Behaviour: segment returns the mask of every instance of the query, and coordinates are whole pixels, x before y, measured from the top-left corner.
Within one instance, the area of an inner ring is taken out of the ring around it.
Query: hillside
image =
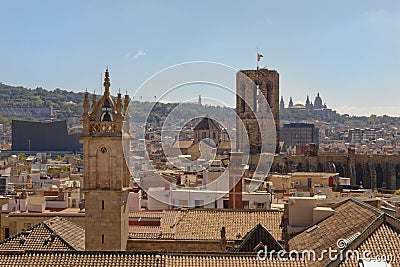
[[[57,119],[65,119],[69,117],[80,117],[83,112],[83,106],[84,92],[77,93],[65,91],[58,88],[52,91],[39,87],[35,89],[29,89],[19,86],[11,86],[0,83],[0,123],[7,125],[11,124],[11,119],[39,120],[47,117],[40,116],[40,108],[53,106],[53,109],[59,110],[57,113]],[[158,124],[163,117],[166,117],[169,112],[175,108],[178,104],[174,103],[157,103],[150,114],[147,121]],[[211,117],[224,120],[232,116],[232,109],[224,107],[205,106],[207,114]],[[132,121],[143,122],[146,118],[147,114],[142,110],[147,110],[154,104],[150,102],[135,102],[134,109],[135,118]],[[198,104],[187,103],[184,110],[190,114],[184,114],[195,117],[204,115],[204,110]],[[24,117],[13,115],[11,116],[9,110],[22,110],[22,107],[29,107],[36,112],[24,113],[30,115]]]
[[[63,119],[73,116],[80,116],[83,111],[82,107],[83,103],[84,93],[69,92],[64,90],[58,89],[51,91],[38,87],[35,89],[28,89],[21,86],[11,86],[0,83],[0,106],[5,107],[28,107],[39,108],[52,106],[55,109],[61,110],[56,118]],[[7,116],[3,113],[0,118],[0,123],[9,124],[12,117]],[[26,119],[35,120],[40,118],[34,117],[21,118]]]
[[[58,88],[54,90],[48,90],[38,87],[35,89],[30,89],[19,86],[11,86],[0,83],[0,123],[9,125],[12,119],[39,120],[45,118],[41,116],[41,108],[52,107],[57,110],[57,119],[65,119],[69,117],[80,117],[83,112],[83,106],[84,92],[70,92]],[[383,124],[400,124],[400,118],[396,117],[370,115],[372,116],[353,116],[337,114],[329,119],[317,116],[305,111],[304,112],[296,110],[290,111],[286,109],[280,112],[280,119],[295,122],[312,119],[321,121],[342,123],[350,125],[358,125],[361,127]],[[147,120],[153,123],[159,123],[169,112],[175,108],[178,104],[174,103],[157,103]],[[206,106],[207,116],[223,121],[228,119],[232,121],[232,109],[225,107]],[[132,121],[143,122],[146,117],[146,113],[140,110],[147,110],[154,104],[150,102],[135,102],[135,117]],[[188,116],[195,117],[204,115],[204,109],[195,103],[185,103],[185,112],[189,113],[184,116]],[[35,112],[26,113],[30,116],[11,116],[3,110],[10,110],[10,107],[15,109],[15,107],[25,107],[34,109]]]

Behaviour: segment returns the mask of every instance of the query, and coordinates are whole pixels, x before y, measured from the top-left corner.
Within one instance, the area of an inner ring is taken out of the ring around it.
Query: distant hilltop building
[[[291,96],[290,98],[288,106],[289,107],[285,107],[285,103],[283,97],[281,97],[280,104],[280,110],[283,111],[288,112],[289,114],[293,112],[307,112],[312,114],[310,115],[315,115],[320,116],[324,118],[330,118],[336,115],[336,111],[331,109],[327,107],[326,103],[324,103],[318,92],[317,95],[314,100],[314,104],[312,101],[310,101],[308,94],[304,105],[302,104],[293,104],[293,100]]]

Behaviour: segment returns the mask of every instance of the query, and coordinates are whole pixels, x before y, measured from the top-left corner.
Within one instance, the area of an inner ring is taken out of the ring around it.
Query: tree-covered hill
[[[14,86],[6,85],[0,82],[0,107],[29,107],[38,108],[51,106],[57,110],[57,119],[65,119],[69,117],[80,117],[83,112],[83,106],[84,92],[77,93],[60,89],[48,90],[38,87],[34,89],[30,89],[19,86]],[[306,111],[286,109],[280,112],[281,120],[297,122],[303,120],[316,120],[330,122],[337,122],[352,125],[359,125],[363,127],[377,125],[382,123],[391,124],[400,124],[400,118],[396,117],[382,116],[370,115],[372,116],[353,116],[336,114],[330,118],[326,118]],[[142,121],[146,120],[153,123],[158,123],[166,117],[170,111],[174,109],[178,104],[174,103],[157,103],[149,114],[141,111],[148,111],[154,104],[150,102],[135,102],[133,107],[136,118],[132,121]],[[232,108],[222,107],[207,106],[206,111],[208,116],[224,121],[232,120]],[[185,115],[189,115],[193,117],[204,116],[204,108],[195,103],[185,103],[183,111],[190,113]],[[0,113],[0,122],[8,126],[15,117],[9,116]],[[37,117],[24,117],[19,119],[37,120],[44,119]]]
[[[39,87],[35,89],[29,89],[19,86],[11,86],[0,83],[0,106],[21,107],[47,107],[51,106],[55,109],[60,110],[57,114],[57,119],[65,119],[69,117],[80,117],[83,112],[83,106],[84,92],[77,93],[75,92],[69,92],[65,90],[57,89],[51,91]],[[159,124],[161,120],[167,116],[178,104],[176,103],[157,103],[149,114],[142,111],[149,111],[154,104],[150,102],[139,102],[135,101],[132,107],[134,110],[135,117],[133,121],[146,121],[153,123]],[[184,103],[183,111],[191,114],[185,114],[193,117],[200,116],[204,116],[204,108],[206,109],[206,113],[211,117],[223,120],[227,120],[228,118],[232,118],[232,109],[225,107],[217,107],[211,106],[201,107],[195,103]],[[0,122],[6,125],[10,125],[12,117],[6,117],[0,113]],[[35,117],[23,118],[19,117],[20,119],[37,120],[42,118]],[[97,95],[97,100],[101,97]]]
[[[58,88],[52,91],[38,87],[34,89],[30,89],[19,86],[11,86],[0,83],[0,106],[21,107],[52,107],[61,111],[58,115],[58,119],[64,119],[73,116],[80,116],[83,111],[82,107],[83,103],[84,93],[77,93],[59,89]],[[10,117],[0,117],[0,121],[8,125],[10,121]],[[34,120],[38,118],[25,118]]]

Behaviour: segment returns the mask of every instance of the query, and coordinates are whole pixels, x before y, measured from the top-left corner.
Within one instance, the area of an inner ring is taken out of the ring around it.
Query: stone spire
[[[121,114],[122,108],[122,100],[120,90],[119,91],[117,97],[117,104],[116,106],[117,114]]]
[[[126,93],[124,97],[124,113],[126,116],[128,106],[129,104],[129,100],[130,102],[129,97],[127,90]]]
[[[89,95],[87,91],[87,89],[84,96],[84,101],[83,106],[84,110],[83,117],[83,129],[82,134],[88,134],[89,132],[89,106],[90,108],[89,99]]]
[[[129,96],[127,92],[127,90],[124,99],[124,124],[123,122],[124,132],[126,133],[130,133],[130,117],[129,113],[128,108],[130,101]]]
[[[86,90],[84,97],[84,101],[83,105],[84,111],[84,115],[88,115],[89,113],[90,104],[89,103],[89,94]]]
[[[107,66],[105,73],[105,76],[103,86],[104,84],[105,90],[104,95],[108,95],[107,96],[110,94],[109,90],[111,85],[109,77],[109,73],[108,68]]]
[[[291,96],[290,98],[289,104],[288,107],[290,107],[288,108],[293,107],[293,101]]]

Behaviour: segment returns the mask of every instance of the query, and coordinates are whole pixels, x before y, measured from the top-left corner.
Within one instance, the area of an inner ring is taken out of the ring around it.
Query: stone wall
[[[374,189],[379,188],[394,190],[400,188],[400,157],[391,155],[372,155],[356,154],[351,149],[348,154],[317,155],[313,156],[305,155],[297,155],[275,156],[273,166],[271,171],[281,173],[288,173],[296,171],[327,172],[338,172],[341,177],[350,177],[352,185],[361,185],[365,188],[370,188]]]

